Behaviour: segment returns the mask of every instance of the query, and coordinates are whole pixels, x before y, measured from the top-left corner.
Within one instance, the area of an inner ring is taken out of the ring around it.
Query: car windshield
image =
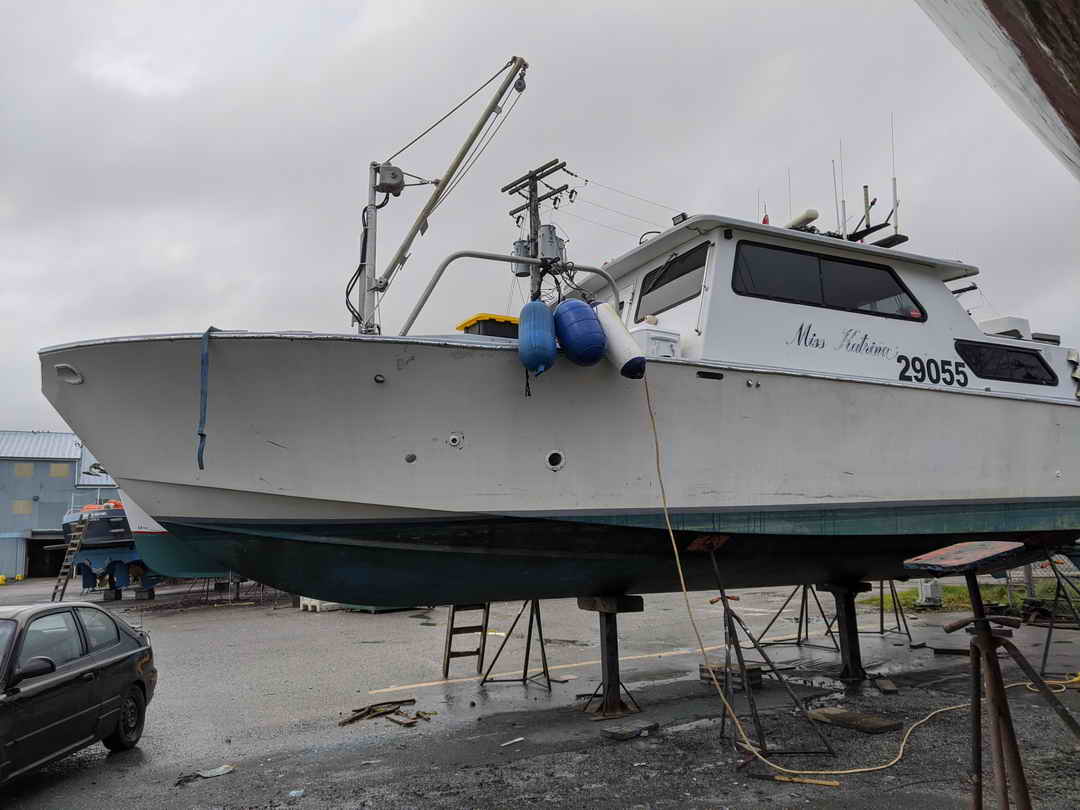
[[[15,634],[16,628],[16,621],[8,619],[0,619],[0,660],[3,659]]]

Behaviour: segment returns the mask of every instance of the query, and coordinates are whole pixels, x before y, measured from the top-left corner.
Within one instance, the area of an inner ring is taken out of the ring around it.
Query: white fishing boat
[[[334,601],[395,604],[654,592],[678,589],[656,470],[653,415],[670,515],[692,589],[715,586],[710,550],[728,586],[835,582],[903,576],[903,559],[963,539],[1019,539],[1032,544],[1065,545],[1080,536],[1080,355],[1017,319],[982,327],[972,320],[948,285],[976,275],[971,265],[894,250],[903,241],[893,211],[889,234],[878,244],[860,244],[882,225],[851,233],[817,233],[811,212],[783,228],[717,215],[690,215],[601,268],[576,267],[541,249],[536,216],[528,255],[456,254],[442,264],[399,336],[372,334],[374,305],[407,255],[406,243],[380,279],[373,274],[375,190],[393,187],[393,166],[373,163],[368,252],[359,271],[361,334],[214,331],[90,340],[40,350],[43,393],[124,488],[162,528],[228,568],[276,587]],[[412,336],[408,328],[449,265],[448,285],[468,273],[454,258],[504,260],[515,273],[531,272],[534,297],[548,280],[597,305],[611,361],[584,367],[568,361],[570,345],[543,374],[528,373],[526,318],[519,339],[475,334]],[[562,167],[552,163],[521,178],[534,216],[538,207],[537,179]],[[420,230],[466,151],[464,147],[420,215],[407,243]],[[635,352],[648,359],[646,380],[622,376]],[[514,61],[487,114],[502,102],[524,63]]]

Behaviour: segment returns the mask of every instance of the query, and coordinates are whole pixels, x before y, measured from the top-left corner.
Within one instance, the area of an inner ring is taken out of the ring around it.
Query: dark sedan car
[[[89,603],[76,602],[0,607],[0,778],[1,782],[99,741],[113,751],[134,748],[142,734],[147,703],[151,700],[158,677],[148,634],[113,618],[110,614]]]

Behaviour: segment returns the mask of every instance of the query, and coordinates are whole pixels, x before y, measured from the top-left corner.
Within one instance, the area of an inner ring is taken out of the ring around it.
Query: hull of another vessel
[[[120,494],[137,548],[143,560],[156,572],[164,576],[176,578],[225,578],[229,576],[229,569],[223,566],[212,557],[199,553],[197,549],[167,531],[155,521],[122,489]]]
[[[677,585],[659,497],[651,428],[642,383],[623,379],[605,364],[584,370],[562,362],[525,390],[515,346],[450,340],[224,333],[210,340],[205,470],[194,464],[200,388],[198,335],[142,338],[80,344],[42,351],[44,393],[117,480],[153,518],[197,552],[269,585],[340,601],[392,604],[674,590]],[[649,377],[674,528],[688,559],[692,588],[715,585],[707,550],[714,549],[728,585],[762,585],[901,575],[903,559],[967,536],[1062,542],[1080,535],[1080,410],[1073,406],[998,396],[674,362],[650,362]]]

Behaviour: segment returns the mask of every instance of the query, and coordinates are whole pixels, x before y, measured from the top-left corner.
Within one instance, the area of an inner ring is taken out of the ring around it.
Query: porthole
[[[546,460],[547,465],[551,470],[556,471],[560,469],[564,466],[565,460],[564,454],[560,451],[552,451],[547,455]]]

